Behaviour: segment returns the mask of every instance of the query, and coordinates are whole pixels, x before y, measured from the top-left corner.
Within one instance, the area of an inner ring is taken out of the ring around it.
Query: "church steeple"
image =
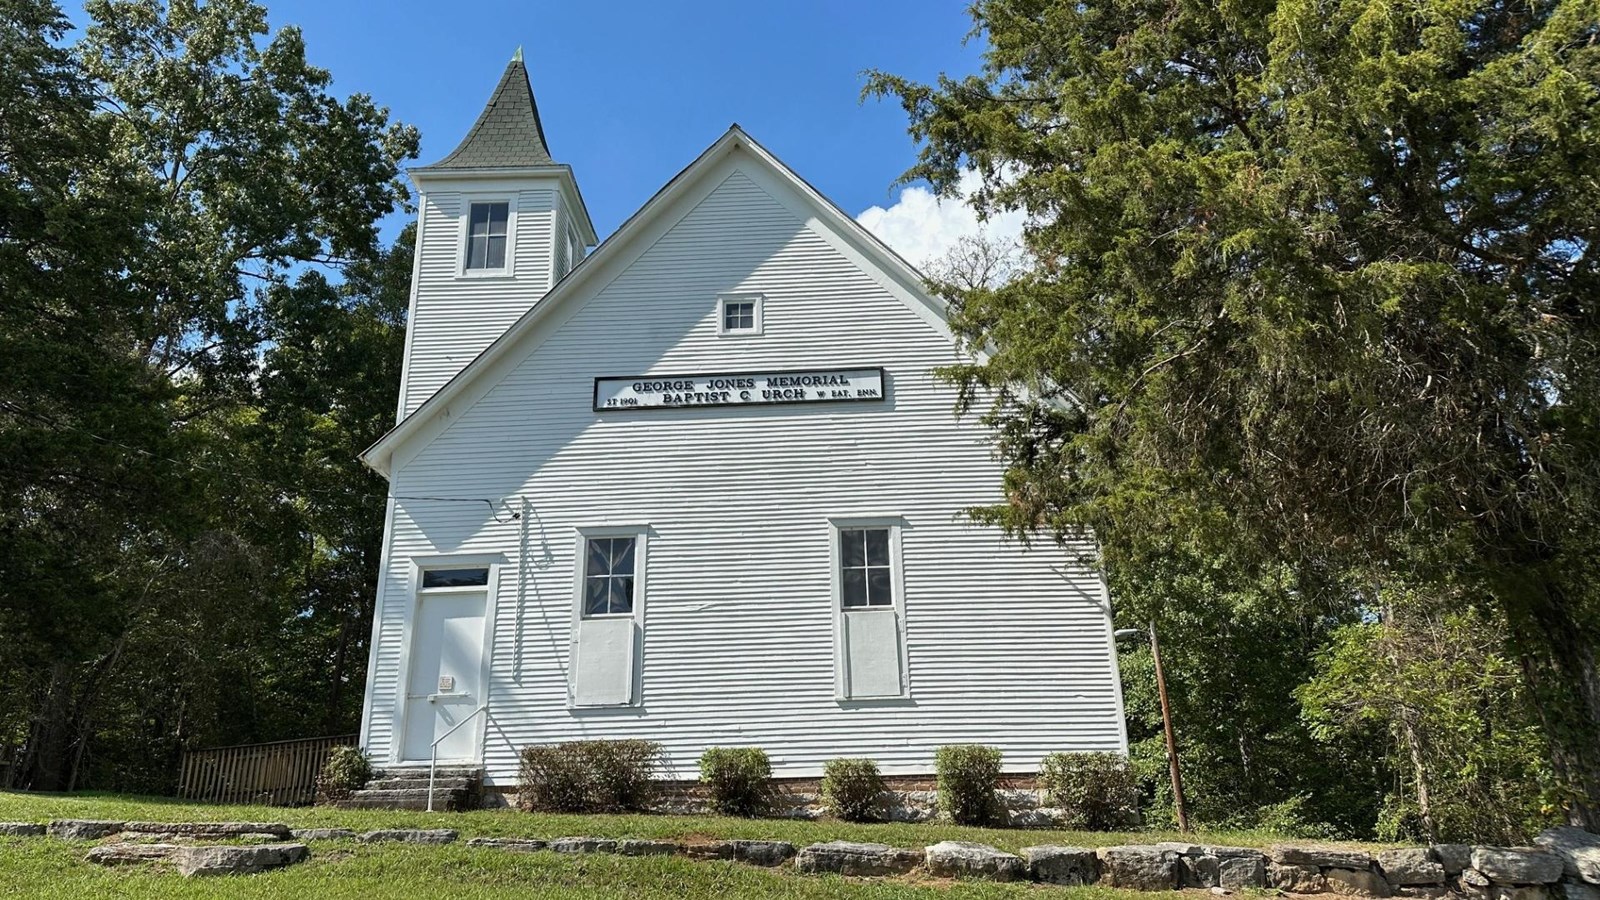
[[[402,416],[411,412],[500,335],[576,265],[598,240],[571,168],[552,159],[520,50],[506,67],[485,108],[456,149],[434,165],[408,169],[418,194],[417,257],[399,411]]]
[[[549,151],[520,47],[506,68],[488,103],[466,136],[452,153],[428,168],[432,169],[521,168],[553,165],[555,161]]]

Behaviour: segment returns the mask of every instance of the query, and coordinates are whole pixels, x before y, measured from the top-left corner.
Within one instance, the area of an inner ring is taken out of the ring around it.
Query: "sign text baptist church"
[[[884,398],[883,369],[874,368],[745,373],[718,375],[662,375],[595,378],[594,409],[600,412],[646,408],[662,408],[880,400]]]

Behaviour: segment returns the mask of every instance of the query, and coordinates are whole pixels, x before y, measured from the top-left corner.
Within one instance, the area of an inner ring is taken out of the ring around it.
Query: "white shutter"
[[[843,612],[842,640],[845,698],[852,699],[899,697],[904,694],[898,614],[893,607],[850,608]]]
[[[574,645],[573,680],[573,705],[578,706],[606,706],[631,704],[633,698],[635,641],[635,625],[632,618],[579,619]]]

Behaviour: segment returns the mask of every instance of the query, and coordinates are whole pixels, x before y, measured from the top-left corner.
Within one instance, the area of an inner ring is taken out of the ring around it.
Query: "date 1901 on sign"
[[[595,378],[594,409],[598,411],[616,411],[649,408],[669,408],[883,400],[884,396],[884,374],[880,367],[856,369],[841,369],[702,375],[660,375]]]

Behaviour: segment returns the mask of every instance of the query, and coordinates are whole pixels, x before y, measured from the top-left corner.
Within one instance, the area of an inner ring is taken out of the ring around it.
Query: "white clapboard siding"
[[[417,408],[500,335],[550,289],[556,257],[554,214],[558,195],[554,188],[508,192],[515,200],[512,275],[486,278],[463,277],[461,270],[464,233],[460,224],[470,198],[459,191],[430,191],[422,194],[418,242],[418,257],[403,384],[402,417]]]
[[[503,379],[392,472],[393,492],[404,497],[506,498],[498,522],[485,504],[396,500],[384,579],[364,744],[378,761],[391,758],[411,559],[437,554],[499,554],[505,559],[494,609],[485,762],[490,783],[514,783],[517,752],[526,745],[584,738],[647,738],[663,744],[671,773],[693,778],[697,756],[709,746],[763,746],[780,776],[816,776],[830,757],[869,756],[888,773],[927,773],[939,744],[977,742],[1002,748],[1007,771],[1030,772],[1049,751],[1126,750],[1105,592],[1096,571],[1077,551],[1023,546],[962,518],[962,509],[1000,500],[1001,473],[978,423],[954,419],[955,391],[931,372],[958,359],[947,337],[864,272],[772,192],[786,189],[745,152],[734,152],[708,194],[616,277],[568,300],[576,309]],[[902,539],[906,700],[839,701],[829,517],[899,516]],[[574,710],[569,700],[577,527],[649,526],[637,706]],[[594,376],[704,373],[870,366],[886,369],[887,402],[593,412],[590,399]],[[750,339],[717,336],[716,295],[734,291],[764,294],[764,335]]]

